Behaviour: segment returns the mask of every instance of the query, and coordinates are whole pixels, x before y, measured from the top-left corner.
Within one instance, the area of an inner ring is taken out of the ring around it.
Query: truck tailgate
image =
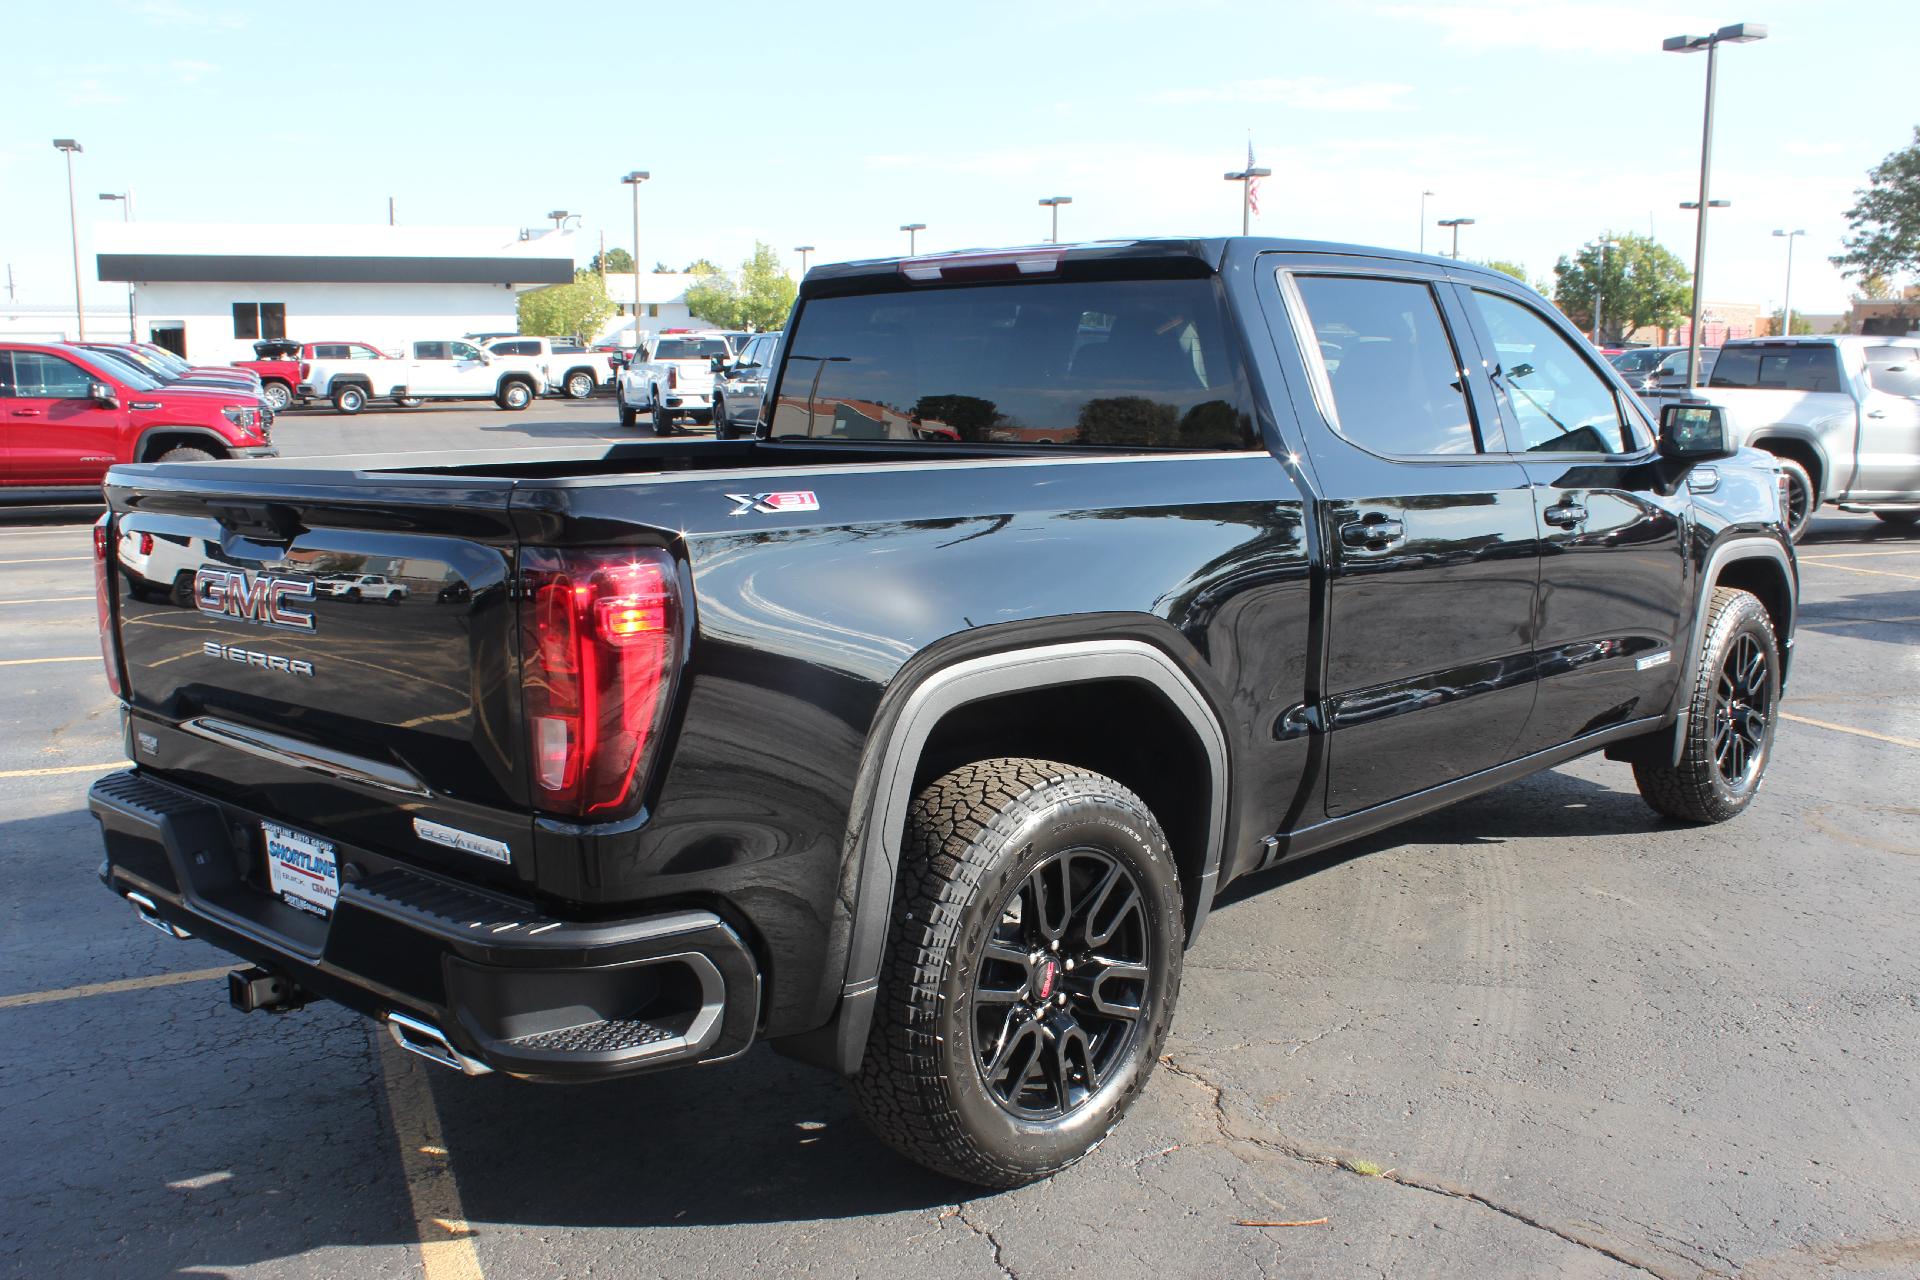
[[[367,476],[363,485],[279,485],[266,468],[239,475],[217,465],[180,469],[164,481],[112,477],[117,620],[131,714],[130,744],[135,762],[240,804],[277,812],[314,834],[506,882],[532,876],[512,579],[516,541],[508,515],[511,480]],[[481,839],[482,856],[421,837],[415,818]],[[231,480],[229,485],[195,483],[195,474]]]

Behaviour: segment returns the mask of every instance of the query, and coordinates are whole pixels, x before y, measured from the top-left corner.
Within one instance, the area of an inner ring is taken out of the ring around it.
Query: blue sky
[[[0,116],[0,256],[13,265],[21,301],[58,302],[71,296],[63,167],[52,137],[76,137],[84,253],[91,221],[117,212],[95,194],[134,187],[141,221],[384,222],[390,194],[404,223],[541,225],[554,207],[584,214],[584,243],[630,241],[626,170],[643,167],[642,260],[739,262],[761,238],[781,252],[811,242],[817,261],[901,252],[903,222],[926,222],[921,248],[1026,243],[1046,236],[1045,195],[1068,194],[1062,239],[1238,231],[1237,193],[1219,175],[1243,163],[1249,130],[1266,179],[1256,232],[1414,247],[1423,188],[1429,217],[1470,216],[1462,256],[1514,258],[1546,280],[1556,257],[1609,229],[1652,232],[1691,262],[1692,217],[1675,208],[1696,186],[1704,57],[1661,54],[1660,37],[1741,20],[1769,23],[1771,39],[1722,51],[1713,195],[1735,202],[1713,218],[1708,298],[1779,304],[1785,254],[1772,228],[1806,228],[1794,262],[1796,309],[1839,310],[1850,291],[1831,266],[1855,186],[1920,123],[1920,29],[1911,0],[1742,0],[1725,11],[1636,0],[1460,0],[1456,3],[1088,2],[911,6],[893,4],[403,5],[238,5],[219,0],[100,0],[11,8]]]

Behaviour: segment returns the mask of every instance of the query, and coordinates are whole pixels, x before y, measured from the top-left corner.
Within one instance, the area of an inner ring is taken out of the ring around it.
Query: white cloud
[[[190,85],[217,70],[215,64],[195,59],[175,59],[169,65],[181,83]]]
[[[1610,54],[1644,54],[1657,52],[1664,37],[1687,32],[1710,32],[1722,24],[1690,14],[1676,13],[1663,4],[1623,3],[1618,0],[1482,0],[1476,3],[1444,4],[1390,4],[1379,7],[1381,16],[1403,22],[1424,24],[1439,28],[1445,45],[1475,49],[1523,49]]]
[[[72,107],[101,106],[122,105],[126,100],[122,95],[112,92],[102,81],[95,79],[83,79],[73,83],[68,89],[65,96],[65,105]]]
[[[1379,81],[1341,82],[1321,77],[1271,78],[1234,81],[1212,86],[1161,91],[1147,96],[1147,102],[1168,105],[1223,103],[1278,105],[1302,110],[1347,112],[1396,110],[1404,107],[1400,100],[1412,92],[1412,85]]]

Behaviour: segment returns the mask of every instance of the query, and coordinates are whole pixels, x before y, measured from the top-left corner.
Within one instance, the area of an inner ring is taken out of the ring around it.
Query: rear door
[[[30,485],[98,485],[117,457],[127,426],[127,404],[102,405],[91,398],[91,386],[102,379],[92,372],[62,357],[35,351],[17,350],[0,355],[10,363],[0,367],[0,407],[4,422],[10,481]]]
[[[1920,346],[1873,346],[1866,349],[1866,390],[1861,407],[1860,490],[1871,490],[1882,497],[1911,499],[1920,493]]]
[[[1472,341],[1440,271],[1402,262],[1376,270],[1364,259],[1269,255],[1294,331],[1301,334],[1313,397],[1302,413],[1322,494],[1320,535],[1330,572],[1326,688],[1329,741],[1325,809],[1337,817],[1503,763],[1527,719],[1535,696],[1531,629],[1538,571],[1534,506],[1525,468],[1504,454],[1498,424],[1472,391],[1465,354]]]
[[[1540,587],[1534,643],[1539,680],[1538,700],[1514,754],[1527,754],[1665,711],[1683,668],[1685,652],[1677,634],[1683,617],[1691,617],[1691,579],[1685,549],[1689,489],[1659,493],[1653,425],[1603,373],[1587,344],[1535,300],[1521,293],[1477,282],[1459,288],[1494,394],[1510,456],[1523,468],[1533,489],[1541,527]],[[1713,469],[1703,467],[1692,482],[1705,484]]]

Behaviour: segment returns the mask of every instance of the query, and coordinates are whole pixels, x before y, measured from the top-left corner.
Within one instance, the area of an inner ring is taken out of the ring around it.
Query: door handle
[[[1561,528],[1573,528],[1585,523],[1589,514],[1585,506],[1572,502],[1565,502],[1546,509],[1542,514],[1542,519],[1550,525]]]
[[[24,417],[41,416],[43,411],[36,409],[15,409],[11,411],[11,416]]]
[[[1881,419],[1886,417],[1886,410],[1875,409],[1867,412],[1865,416],[1872,419]]]
[[[1383,550],[1404,540],[1404,527],[1401,520],[1376,513],[1370,513],[1360,519],[1343,524],[1339,530],[1340,541],[1349,548],[1372,550]]]

